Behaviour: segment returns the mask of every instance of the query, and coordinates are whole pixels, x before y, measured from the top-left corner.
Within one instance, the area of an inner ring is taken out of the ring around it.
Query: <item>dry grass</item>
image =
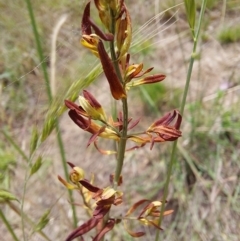
[[[213,5],[209,6],[205,19],[202,37],[198,50],[199,59],[195,63],[186,111],[182,129],[184,134],[179,143],[178,154],[171,181],[168,208],[175,208],[175,213],[163,223],[165,230],[162,234],[162,240],[221,241],[238,241],[240,234],[240,218],[239,191],[240,163],[239,165],[240,135],[239,95],[240,89],[240,52],[239,43],[233,42],[223,46],[217,38],[220,29],[230,23],[239,23],[239,16],[237,10],[240,6],[239,1],[229,1],[223,14],[222,2],[213,1]],[[0,0],[3,11],[0,18],[1,24],[0,97],[0,127],[8,129],[12,136],[24,151],[28,150],[31,127],[36,123],[41,128],[47,104],[43,78],[40,70],[27,10],[21,0],[8,3]],[[180,5],[157,17],[135,36],[135,43],[142,42],[132,48],[134,62],[145,61],[145,67],[155,66],[156,72],[162,71],[167,77],[159,97],[155,87],[133,93],[130,115],[136,118],[143,116],[140,126],[151,123],[157,116],[170,108],[178,108],[186,76],[186,70],[191,51],[192,44],[183,6]],[[85,2],[59,0],[51,1],[34,2],[34,9],[40,29],[46,61],[49,61],[51,50],[51,36],[54,26],[64,13],[68,13],[68,19],[61,29],[58,38],[56,55],[57,59],[56,66],[57,92],[59,96],[74,81],[87,73],[92,67],[95,59],[87,56],[79,44],[80,17]],[[66,192],[56,178],[58,174],[63,175],[55,134],[54,132],[39,151],[44,156],[44,164],[37,174],[28,181],[25,202],[24,212],[36,223],[46,209],[52,208],[49,225],[43,230],[52,240],[63,240],[67,233],[72,229]],[[152,198],[161,198],[167,166],[169,160],[171,145],[163,144],[151,151],[146,147],[138,151],[127,154],[126,163],[123,172],[125,187],[130,193],[125,197],[126,207],[139,197]],[[109,181],[105,178],[115,169],[114,157],[100,157],[93,148],[85,148],[88,135],[77,128],[65,113],[60,122],[68,160],[91,172],[96,173],[96,180],[103,186]],[[1,136],[0,147],[0,156],[15,161],[15,165],[9,167],[6,180],[1,185],[8,188],[21,200],[25,174],[30,169],[9,143]],[[134,1],[129,4],[136,30],[157,13],[180,2],[167,0],[160,2]],[[98,80],[90,89],[110,112],[110,102],[105,95],[106,86],[103,80]],[[22,237],[20,218],[10,209],[1,204],[19,237]],[[121,223],[109,240],[120,240],[119,236],[123,230]],[[2,224],[0,230],[4,241],[12,240],[5,228]],[[140,240],[153,240],[154,231],[147,229],[148,235]],[[79,223],[86,219],[79,207],[78,211]],[[27,240],[44,240],[39,234],[35,234]],[[133,240],[126,233],[121,240]],[[31,233],[31,225],[26,225],[26,233]],[[154,103],[155,109],[148,108],[149,103]]]

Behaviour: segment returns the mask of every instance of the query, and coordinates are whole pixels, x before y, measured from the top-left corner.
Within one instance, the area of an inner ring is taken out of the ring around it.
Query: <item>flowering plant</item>
[[[93,144],[101,154],[116,154],[117,163],[114,175],[110,175],[110,184],[106,187],[99,187],[94,185],[92,180],[85,179],[85,172],[80,167],[76,167],[73,163],[68,163],[72,169],[70,173],[71,184],[59,176],[59,179],[68,189],[77,190],[82,197],[84,207],[88,212],[90,219],[70,233],[65,241],[70,241],[78,237],[83,241],[83,235],[96,227],[97,233],[93,239],[94,241],[103,240],[106,233],[113,229],[116,224],[123,222],[126,230],[132,237],[139,237],[145,234],[143,231],[131,231],[128,225],[128,221],[133,219],[144,225],[151,226],[161,229],[158,222],[160,215],[168,215],[172,213],[172,209],[161,213],[162,201],[158,200],[153,201],[144,199],[137,202],[130,207],[126,214],[122,214],[121,218],[112,216],[111,211],[112,206],[120,206],[123,202],[123,192],[119,189],[123,179],[121,174],[124,163],[125,152],[138,148],[142,148],[149,143],[151,150],[155,143],[177,140],[181,135],[180,127],[182,118],[179,112],[175,110],[166,114],[151,124],[142,132],[134,133],[133,130],[140,120],[134,120],[128,116],[128,95],[132,88],[141,85],[156,83],[165,80],[165,75],[161,74],[149,75],[153,68],[143,70],[143,63],[130,63],[130,56],[129,49],[131,45],[132,35],[132,28],[130,14],[124,0],[94,0],[94,4],[98,11],[100,19],[107,32],[102,31],[100,27],[95,24],[90,15],[91,2],[88,2],[84,10],[82,20],[82,33],[81,44],[92,52],[100,61],[103,71],[108,82],[111,95],[115,100],[122,102],[122,109],[115,120],[112,116],[107,117],[102,106],[93,95],[86,90],[83,91],[83,95],[79,97],[79,104],[65,99],[65,104],[69,111],[68,113],[73,122],[83,130],[91,133],[87,145]],[[99,148],[98,142],[101,138],[110,139],[116,142],[117,150],[103,150]],[[127,148],[127,142],[133,142],[135,147]],[[136,209],[141,209],[138,215],[132,216]],[[110,54],[105,48],[105,44],[109,44]]]

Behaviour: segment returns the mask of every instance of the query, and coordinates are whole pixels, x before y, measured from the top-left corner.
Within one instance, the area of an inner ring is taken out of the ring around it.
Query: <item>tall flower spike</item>
[[[100,58],[102,64],[103,70],[108,81],[112,95],[116,100],[127,97],[124,89],[118,78],[111,60],[108,55],[106,51],[102,42],[103,41],[99,41],[98,46],[98,51]]]

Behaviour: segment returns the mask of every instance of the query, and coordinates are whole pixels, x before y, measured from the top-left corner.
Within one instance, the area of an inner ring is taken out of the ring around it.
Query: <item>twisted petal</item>
[[[173,113],[168,113],[164,116],[158,120],[153,123],[147,130],[147,133],[151,135],[151,133],[155,133],[160,139],[156,139],[153,141],[161,141],[161,139],[163,139],[166,141],[173,141],[177,139],[177,138],[181,136],[181,132],[179,129],[181,124],[182,118],[179,112],[175,110],[174,109]]]
[[[99,57],[97,46],[99,41],[99,37],[95,34],[90,34],[92,35],[83,35],[81,40],[81,44],[85,47],[91,50],[91,51],[95,56]]]
[[[101,128],[102,127],[96,124],[90,120],[87,120],[77,113],[76,110],[70,110],[68,113],[70,117],[74,122],[76,124],[82,129],[91,133],[94,134],[98,133]]]
[[[89,117],[85,110],[80,106],[79,106],[73,102],[69,101],[70,100],[65,100],[65,103],[66,107],[70,109],[70,110],[74,110],[78,113],[77,114],[87,117]]]
[[[112,62],[107,53],[105,50],[103,43],[100,41],[99,40],[98,47],[98,51],[100,59],[102,64],[103,70],[108,81],[112,95],[116,100],[118,100],[122,98],[125,98],[126,96],[125,89],[124,91],[123,87],[118,78],[114,68]]]
[[[82,20],[81,27],[82,31],[82,35],[90,35],[92,33],[91,30],[91,26],[89,21],[90,15],[90,2],[88,2],[84,10]]]
[[[71,241],[76,238],[79,237],[80,237],[84,234],[88,232],[92,229],[97,226],[97,224],[102,220],[100,219],[92,218],[86,222],[79,227],[74,230],[67,238],[66,241]]]
[[[147,76],[147,77],[134,81],[128,84],[129,87],[137,86],[145,84],[151,84],[159,82],[164,80],[166,76],[161,74],[157,74],[155,75]]]
[[[102,230],[97,234],[93,240],[94,241],[100,241],[105,234],[113,229],[114,226],[116,221],[113,219],[109,219]]]
[[[83,96],[79,96],[79,98],[80,106],[85,110],[89,117],[93,118],[91,119],[106,121],[107,118],[105,113],[101,105],[100,104],[88,91],[84,90],[83,92]]]
[[[123,4],[123,10],[121,15],[117,21],[117,27],[116,25],[117,31],[117,45],[119,53],[118,54],[118,58],[120,58],[125,55],[128,51],[131,44],[132,36],[132,27],[130,15],[124,3]]]

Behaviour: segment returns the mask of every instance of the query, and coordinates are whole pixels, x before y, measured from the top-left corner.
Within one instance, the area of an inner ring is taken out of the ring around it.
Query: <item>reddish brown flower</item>
[[[117,140],[119,140],[119,137],[117,133],[111,129],[106,126],[98,124],[91,119],[94,119],[99,120],[105,122],[106,120],[106,116],[104,111],[100,104],[97,101],[89,92],[85,91],[84,90],[83,95],[85,96],[80,98],[80,103],[81,105],[79,106],[72,102],[67,100],[65,100],[65,105],[70,109],[68,113],[70,117],[74,122],[78,126],[85,131],[90,132],[92,135],[88,143],[88,145],[95,141],[96,140],[98,136],[105,138]]]
[[[109,57],[106,51],[102,42],[100,41],[99,40],[98,47],[98,51],[102,65],[104,73],[108,81],[112,95],[116,100],[127,97],[126,96],[126,94],[122,84],[120,82],[115,71],[112,61]]]
[[[151,135],[154,134],[156,134],[160,142],[162,139],[166,141],[173,141],[177,139],[177,138],[181,136],[181,131],[179,131],[180,126],[181,124],[182,118],[179,112],[175,110],[171,113],[171,112],[166,114],[166,115],[161,118],[153,123],[147,130],[147,133]]]
[[[168,113],[164,116],[158,120],[153,123],[146,131],[145,133],[146,135],[140,134],[142,135],[129,135],[128,138],[129,139],[143,146],[147,143],[151,143],[150,150],[153,146],[155,142],[175,141],[175,140],[181,136],[181,132],[179,129],[181,124],[182,118],[179,112],[175,110],[173,112]]]
[[[94,211],[93,212],[93,217],[79,227],[74,230],[67,238],[66,241],[70,241],[78,237],[80,237],[94,228],[100,223],[103,222],[103,219],[108,212],[110,211],[111,207],[111,205],[118,205],[122,203],[122,193],[113,189],[114,188],[108,187],[104,189],[99,188],[91,184],[89,181],[85,180],[80,180],[81,185],[92,193],[92,199],[95,200],[96,207]],[[108,232],[112,229],[117,221],[117,220],[109,218],[105,224],[95,237],[93,239],[94,241],[98,241]]]
[[[116,22],[116,40],[118,51],[118,58],[120,58],[125,55],[128,51],[130,47],[132,38],[132,27],[130,15],[124,3],[123,4],[123,5],[121,13]]]
[[[158,223],[159,221],[160,214],[160,210],[162,205],[162,201],[155,201],[151,202],[150,200],[144,199],[135,203],[128,211],[124,218],[124,225],[126,230],[131,236],[136,237],[140,237],[146,234],[142,231],[135,232],[129,229],[128,227],[128,223],[127,223],[130,216],[132,214],[138,210],[140,209],[140,213],[138,214],[136,218],[130,218],[133,220],[137,220],[143,225],[148,226],[152,226],[156,228],[161,230],[161,228]],[[163,216],[169,215],[174,212],[172,211],[174,210],[167,210],[169,211],[164,211]],[[147,203],[142,209],[140,207]]]

